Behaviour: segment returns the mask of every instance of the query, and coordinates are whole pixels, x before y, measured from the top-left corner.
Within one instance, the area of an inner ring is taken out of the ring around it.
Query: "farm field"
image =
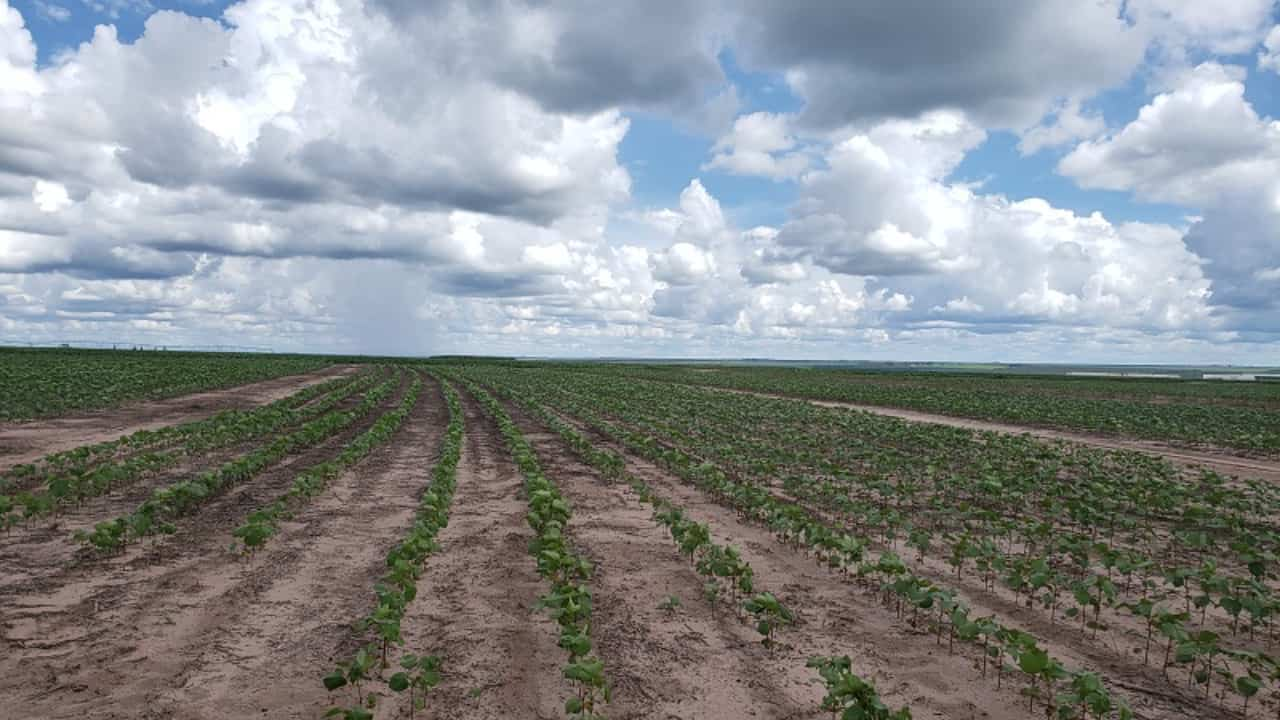
[[[167,398],[313,371],[331,364],[330,360],[313,356],[301,356],[140,351],[134,352],[73,349],[25,349],[3,348],[0,352],[0,420],[20,420],[111,407],[126,401]]]
[[[846,401],[825,385],[804,385],[776,368],[717,370],[448,360],[355,363],[343,358],[220,389],[0,425],[0,541],[0,702],[22,718],[129,718],[694,718],[1266,718],[1280,714],[1280,640],[1276,637],[1280,487],[1268,474],[1224,473],[1161,455],[1167,445],[1186,442],[1171,431],[1142,452],[893,417],[810,400]],[[1237,391],[1184,390],[1181,399],[1136,380],[1111,388],[1119,403],[1265,412],[1276,399]],[[1006,393],[1075,399],[1104,392],[1097,384],[1058,387],[1019,377]],[[1215,446],[1267,469],[1275,439],[1263,425],[1256,447]],[[885,376],[876,386],[913,388],[920,378]],[[85,354],[72,375],[94,376],[97,358]],[[946,395],[980,405],[953,384]]]
[[[1095,434],[1106,437],[1151,440],[1184,447],[1222,449],[1262,456],[1280,456],[1280,383],[1046,376],[995,376],[972,373],[895,373],[801,368],[661,365],[651,366],[617,364],[588,366],[582,369],[605,374],[811,399],[904,409],[944,415]]]

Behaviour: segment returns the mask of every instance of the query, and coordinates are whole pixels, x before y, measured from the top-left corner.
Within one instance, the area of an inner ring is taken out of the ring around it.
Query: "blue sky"
[[[1191,0],[1134,0],[1079,8],[1066,0],[1010,7],[803,6],[786,15],[768,2],[621,3],[587,14],[571,2],[422,5],[391,0],[159,2],[124,0],[0,0],[20,94],[0,101],[0,120],[35,134],[0,165],[0,197],[13,220],[0,234],[0,330],[29,338],[173,336],[200,345],[246,335],[290,349],[606,354],[967,359],[1206,360],[1276,356],[1280,237],[1267,229],[1280,211],[1266,193],[1280,169],[1280,143],[1269,123],[1280,111],[1280,36],[1272,0],[1227,0],[1211,14]],[[342,286],[347,277],[379,278],[368,306]],[[86,45],[100,24],[115,25],[118,39]],[[142,36],[147,18],[163,9],[177,11]],[[371,326],[366,307],[400,309]]]

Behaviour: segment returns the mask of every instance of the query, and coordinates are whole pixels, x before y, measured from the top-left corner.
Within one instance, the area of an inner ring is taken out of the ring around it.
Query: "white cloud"
[[[1234,310],[1225,314],[1233,324],[1254,329],[1280,330],[1275,313],[1262,311],[1280,308],[1280,297],[1256,274],[1258,268],[1274,267],[1280,260],[1280,121],[1259,116],[1245,96],[1243,68],[1205,63],[1180,76],[1174,87],[1152,99],[1132,122],[1110,137],[1083,143],[1062,159],[1058,169],[1084,186],[1133,191],[1141,198],[1184,204],[1202,211],[1186,233],[1185,244],[1206,262],[1215,302]]]
[[[930,309],[930,313],[965,314],[971,314],[980,313],[984,310],[983,306],[973,301],[972,302],[967,295],[959,298],[954,298],[947,301],[945,305],[935,306]]]
[[[1264,41],[1263,48],[1258,54],[1258,69],[1269,70],[1280,73],[1280,25],[1276,25],[1271,30]]]
[[[1180,55],[1188,50],[1197,48],[1220,54],[1239,54],[1251,51],[1271,21],[1275,0],[1218,0],[1214,2],[1199,0],[1127,0],[1126,11],[1140,29]]]
[[[56,213],[73,203],[68,194],[66,187],[59,183],[42,180],[37,180],[32,191],[32,201],[41,212],[50,213]]]
[[[677,242],[665,251],[653,257],[655,279],[673,284],[682,285],[695,284],[708,278],[715,270],[715,261],[711,254],[687,242]]]
[[[1040,199],[1013,201],[945,180],[965,152],[982,140],[982,133],[959,114],[935,114],[917,121],[889,121],[835,143],[825,159],[829,170],[812,172],[801,182],[801,196],[777,238],[783,259],[808,262],[837,273],[874,277],[878,286],[920,299],[918,320],[941,313],[963,314],[973,323],[1052,323],[1166,330],[1212,328],[1209,286],[1196,257],[1182,244],[1182,230],[1162,225],[1114,225],[1100,215],[1081,216]]]
[[[1280,156],[1280,124],[1260,118],[1244,97],[1244,69],[1207,62],[1186,73],[1171,91],[1159,94],[1140,110],[1137,118],[1110,137],[1082,143],[1060,161],[1058,170],[1086,187],[1119,190],[1132,190],[1145,199],[1201,206],[1250,185],[1264,184],[1275,178]]]
[[[1100,113],[1083,111],[1079,100],[1072,100],[1064,103],[1056,109],[1051,122],[1039,124],[1023,132],[1018,144],[1019,151],[1025,155],[1034,154],[1044,149],[1057,147],[1078,140],[1096,137],[1104,132],[1106,128],[1105,122]]]
[[[712,150],[713,156],[709,162],[703,165],[703,169],[722,169],[735,174],[762,176],[777,180],[796,177],[808,167],[810,160],[801,152],[797,151],[798,141],[792,134],[789,126],[792,119],[786,115],[759,112],[737,117],[729,133],[717,140]]]
[[[34,4],[41,17],[49,21],[61,23],[70,20],[72,15],[69,9],[60,5],[42,0],[35,0]]]

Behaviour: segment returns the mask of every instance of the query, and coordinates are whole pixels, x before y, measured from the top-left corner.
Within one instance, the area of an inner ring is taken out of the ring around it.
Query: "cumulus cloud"
[[[1280,151],[1280,124],[1259,117],[1244,95],[1244,69],[1207,62],[1188,72],[1171,92],[1161,93],[1139,111],[1137,118],[1110,137],[1081,143],[1060,161],[1058,170],[1086,187],[1133,191],[1146,199],[1199,206],[1275,178]]]
[[[761,112],[741,116],[736,119],[730,132],[717,140],[712,150],[714,156],[702,169],[722,169],[739,175],[756,175],[774,179],[795,178],[809,166],[809,160],[798,148],[799,143],[789,128],[791,118],[785,115]]]
[[[615,110],[583,114],[553,114],[518,92],[467,76],[440,62],[443,41],[464,42],[441,28],[434,40],[402,33],[386,15],[366,12],[357,2],[306,3],[250,0],[227,9],[225,25],[172,12],[153,13],[137,43],[121,43],[111,26],[100,26],[89,43],[36,71],[34,47],[15,9],[3,7],[6,56],[0,93],[0,172],[36,180],[38,189],[29,199],[37,211],[65,210],[45,232],[74,254],[63,266],[87,272],[110,272],[80,263],[133,245],[173,252],[205,252],[283,257],[302,255],[439,259],[432,246],[449,243],[450,213],[465,212],[490,217],[510,235],[531,235],[572,215],[593,215],[628,195],[629,178],[615,156],[628,122]],[[29,215],[21,198],[0,198],[9,217]],[[37,256],[11,250],[9,258]]]
[[[1259,41],[1267,26],[1271,24],[1275,0],[1225,0],[1209,3],[1198,0],[1129,0],[1126,7],[1129,17],[1147,34],[1180,57],[1189,50],[1198,49],[1218,54],[1238,54],[1249,52]]]
[[[777,236],[780,258],[803,260],[837,273],[870,277],[880,286],[918,299],[916,315],[963,314],[972,322],[998,324],[1047,322],[1159,329],[1208,329],[1213,324],[1209,285],[1201,272],[1199,261],[1182,243],[1182,230],[1168,226],[1139,224],[1115,225],[1098,214],[1083,217],[1035,198],[1019,201],[981,193],[966,185],[946,182],[946,178],[968,149],[981,142],[983,134],[961,114],[936,113],[915,121],[891,120],[836,143],[825,158],[829,169],[808,174],[801,183],[801,195]]]
[[[1110,137],[1081,144],[1061,160],[1060,170],[1085,186],[1132,191],[1142,198],[1184,204],[1204,211],[1186,234],[1186,246],[1207,261],[1206,272],[1213,282],[1215,301],[1241,311],[1279,308],[1275,285],[1256,272],[1280,263],[1280,122],[1260,116],[1245,97],[1243,68],[1206,63],[1183,75],[1173,89],[1157,96],[1140,110],[1137,118]],[[1236,325],[1280,329],[1280,324],[1269,318],[1251,318],[1236,314]]]

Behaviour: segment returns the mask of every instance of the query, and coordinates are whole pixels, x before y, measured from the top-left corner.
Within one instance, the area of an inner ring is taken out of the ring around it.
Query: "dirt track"
[[[348,375],[358,371],[359,365],[333,366],[314,373],[287,376],[236,387],[193,394],[160,400],[125,404],[111,409],[22,422],[0,423],[0,472],[18,464],[33,462],[48,454],[86,445],[115,439],[143,429],[152,430],[167,426],[201,419],[225,410],[251,408],[278,400],[309,386],[340,376]]]

